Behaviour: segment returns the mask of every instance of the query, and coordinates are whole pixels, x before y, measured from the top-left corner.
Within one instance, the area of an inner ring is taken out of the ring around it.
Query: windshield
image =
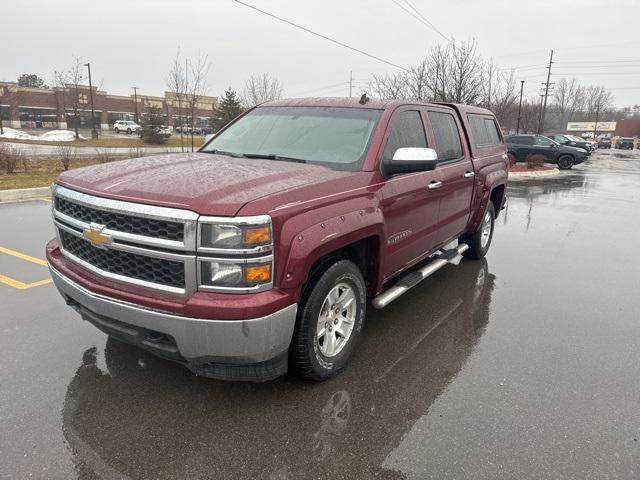
[[[264,158],[281,161],[295,161],[306,163],[323,165],[333,169],[355,171],[360,169],[372,133],[381,114],[382,110],[355,108],[298,106],[283,106],[281,107],[260,107],[250,112],[212,140],[201,151],[253,158]]]

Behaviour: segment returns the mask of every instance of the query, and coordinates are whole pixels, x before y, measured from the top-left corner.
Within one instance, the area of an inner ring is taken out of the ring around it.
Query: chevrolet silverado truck
[[[442,267],[460,262],[462,256],[480,260],[490,248],[496,216],[505,205],[508,164],[504,140],[494,115],[488,110],[464,105],[359,99],[302,99],[271,102],[255,107],[231,122],[197,152],[152,156],[76,169],[62,173],[52,187],[52,207],[56,236],[45,248],[53,281],[65,300],[85,319],[111,336],[185,365],[196,374],[219,379],[259,381],[274,379],[290,370],[307,379],[325,380],[344,368],[363,328],[367,305],[381,309]]]

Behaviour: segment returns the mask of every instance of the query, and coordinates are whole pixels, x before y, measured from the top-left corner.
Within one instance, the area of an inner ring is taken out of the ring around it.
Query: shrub
[[[69,146],[60,146],[56,148],[56,153],[60,163],[61,168],[65,171],[68,171],[75,156],[75,151],[73,147]]]
[[[539,168],[543,166],[545,162],[545,157],[542,155],[538,154],[534,154],[526,157],[526,162],[527,168],[533,170]]]
[[[25,168],[27,165],[27,160],[24,151],[19,147],[12,145],[0,144],[0,167],[8,174],[14,174],[18,165],[22,164]]]
[[[102,164],[111,162],[113,160],[112,155],[107,148],[102,150],[96,148],[96,156],[98,163]]]

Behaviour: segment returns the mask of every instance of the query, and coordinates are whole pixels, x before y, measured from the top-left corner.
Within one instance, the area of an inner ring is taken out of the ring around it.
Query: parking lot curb
[[[50,197],[51,194],[50,187],[39,187],[35,188],[16,189],[8,190],[0,190],[0,203],[10,203],[23,201]]]
[[[550,170],[538,171],[526,172],[528,171],[520,172],[509,172],[509,178],[529,178],[549,176],[559,174],[559,169],[555,168]]]

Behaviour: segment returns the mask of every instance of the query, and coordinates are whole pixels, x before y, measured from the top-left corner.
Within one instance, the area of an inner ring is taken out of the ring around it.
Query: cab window
[[[434,135],[436,144],[435,148],[438,155],[438,161],[441,162],[458,159],[462,156],[462,145],[458,129],[454,118],[451,114],[442,112],[430,111],[428,115]]]
[[[382,156],[383,161],[387,161],[392,159],[397,149],[401,148],[416,147],[427,148],[427,142],[424,128],[420,113],[417,111],[403,111],[397,115],[393,121],[387,143]]]

